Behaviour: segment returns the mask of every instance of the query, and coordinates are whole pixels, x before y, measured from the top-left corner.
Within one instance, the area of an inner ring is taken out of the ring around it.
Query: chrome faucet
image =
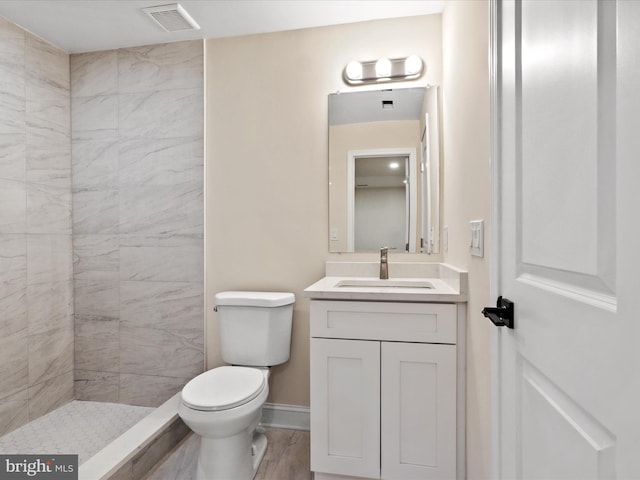
[[[380,250],[380,274],[379,278],[384,280],[388,279],[388,253],[389,247],[382,247]]]

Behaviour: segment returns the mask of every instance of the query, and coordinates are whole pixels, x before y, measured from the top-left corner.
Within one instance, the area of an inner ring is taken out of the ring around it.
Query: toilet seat
[[[205,411],[217,411],[230,409],[247,403],[254,399],[264,390],[266,383],[264,372],[256,368],[233,366],[221,366],[200,374],[185,385],[181,394],[183,403],[191,409]]]

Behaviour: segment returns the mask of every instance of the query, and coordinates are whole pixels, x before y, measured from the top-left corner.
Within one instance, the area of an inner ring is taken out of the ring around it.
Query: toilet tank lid
[[[266,292],[244,291],[226,291],[215,294],[215,306],[244,306],[267,307],[275,307],[293,304],[295,300],[295,294],[287,292]]]

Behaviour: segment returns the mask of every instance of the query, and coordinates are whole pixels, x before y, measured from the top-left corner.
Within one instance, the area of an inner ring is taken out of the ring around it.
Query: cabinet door
[[[375,478],[380,478],[380,342],[312,338],[310,347],[311,375],[311,471]]]
[[[381,379],[382,479],[456,479],[456,346],[452,345],[382,342],[381,355]]]

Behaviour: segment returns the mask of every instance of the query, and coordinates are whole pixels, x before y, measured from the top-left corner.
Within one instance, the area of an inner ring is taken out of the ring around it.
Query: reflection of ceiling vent
[[[200,27],[179,3],[162,5],[144,8],[142,10],[148,15],[162,28],[167,32],[171,32],[189,30],[198,30]]]

